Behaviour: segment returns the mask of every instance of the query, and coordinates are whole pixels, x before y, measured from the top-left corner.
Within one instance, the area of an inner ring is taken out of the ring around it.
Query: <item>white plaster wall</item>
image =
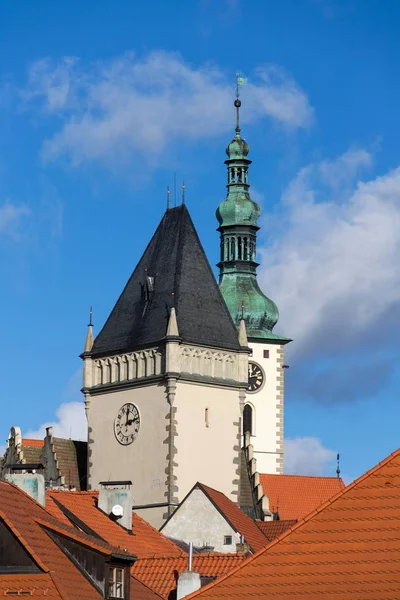
[[[165,484],[166,480],[167,456],[168,449],[166,428],[168,424],[169,409],[163,385],[152,385],[114,392],[91,397],[88,418],[89,436],[89,485],[91,489],[99,489],[99,481],[116,480],[132,480],[133,504],[161,503],[167,501]],[[117,440],[114,433],[114,420],[120,408],[127,402],[135,404],[139,410],[141,423],[139,433],[131,445],[123,446]]]
[[[172,539],[186,543],[193,542],[194,547],[201,547],[206,543],[214,548],[215,552],[220,552],[231,553],[236,552],[236,544],[240,542],[240,534],[234,530],[201,490],[197,488],[193,490],[189,497],[184,502],[176,511],[162,530],[163,534]],[[224,545],[224,536],[232,535],[232,545]]]
[[[176,465],[173,474],[177,476],[178,496],[180,502],[197,481],[201,482],[222,492],[232,500],[237,502],[237,496],[233,492],[238,490],[238,476],[236,472],[239,464],[233,460],[238,459],[238,426],[240,414],[239,395],[238,390],[190,383],[178,382],[175,399],[177,427],[178,434],[175,439],[175,444],[177,451],[175,458]],[[208,408],[209,427],[205,426],[205,408]]]
[[[281,371],[278,349],[283,347],[273,344],[251,342],[249,346],[253,351],[253,356],[249,357],[249,361],[253,361],[261,366],[264,372],[265,382],[261,390],[255,393],[246,393],[246,401],[255,407],[255,418],[253,422],[253,434],[250,439],[254,449],[254,455],[257,461],[257,469],[259,473],[280,473],[276,460],[281,450],[279,442],[280,438],[279,427],[283,427],[280,416],[281,412],[280,401],[278,389],[278,375]],[[264,349],[269,350],[269,358],[263,358]]]

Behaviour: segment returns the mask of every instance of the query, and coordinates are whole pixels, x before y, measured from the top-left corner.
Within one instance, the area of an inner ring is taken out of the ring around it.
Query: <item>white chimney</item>
[[[101,488],[99,491],[98,502],[98,508],[108,515],[122,526],[129,531],[132,531],[132,509],[133,503],[132,494],[130,489],[131,481],[110,481],[108,482],[100,482]]]
[[[186,596],[198,590],[201,586],[201,582],[200,575],[196,572],[192,571],[193,545],[190,541],[189,547],[188,566],[188,570],[181,573],[178,579],[177,592],[177,600],[180,600]]]

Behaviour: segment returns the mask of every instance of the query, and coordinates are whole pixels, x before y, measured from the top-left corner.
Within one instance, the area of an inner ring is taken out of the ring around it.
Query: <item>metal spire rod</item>
[[[185,204],[185,189],[186,187],[183,180],[182,185],[182,205]]]
[[[234,105],[236,109],[236,125],[235,130],[238,135],[240,134],[240,116],[239,111],[241,104],[241,102],[239,98],[240,94],[239,86],[240,86],[242,79],[239,75],[239,71],[236,74],[236,98],[234,104]]]
[[[90,316],[89,325],[87,326],[91,326],[93,325],[92,322],[92,317],[93,313],[92,310],[92,306],[90,306],[90,310],[89,314]]]
[[[168,185],[167,187],[167,209],[171,208],[170,207],[170,190]]]

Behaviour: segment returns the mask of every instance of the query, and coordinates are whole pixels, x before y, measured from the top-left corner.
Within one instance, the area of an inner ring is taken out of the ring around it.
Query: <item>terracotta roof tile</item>
[[[244,513],[243,513],[241,509],[222,493],[198,482],[197,486],[204,491],[204,492],[231,524],[237,532],[244,536],[245,540],[255,552],[266,546],[266,539],[253,520]]]
[[[133,520],[132,535],[117,523],[111,520],[107,515],[97,508],[98,492],[93,491],[87,492],[82,492],[63,490],[48,490],[46,496],[47,506],[49,511],[64,522],[72,524],[62,511],[63,506],[98,535],[110,544],[121,546],[137,557],[161,555],[166,556],[183,556],[184,552],[168,539],[140,517],[133,512]]]
[[[399,597],[400,577],[400,449],[381,463],[344,489],[262,550],[216,582],[189,597],[201,596],[202,600],[230,598],[267,598],[275,600],[297,599],[318,600],[322,598],[361,600],[393,600]]]
[[[54,598],[60,598],[60,595],[49,573],[38,573],[36,574],[1,574],[0,579],[0,593],[7,598],[7,596],[12,597],[16,595],[27,595],[35,597],[44,596]]]
[[[23,438],[22,441],[22,445],[32,447],[38,448],[42,449],[44,445],[44,441],[43,440],[31,439]]]
[[[178,578],[180,573],[188,568],[187,556],[180,557],[166,557],[150,558],[139,560],[132,566],[131,572],[141,581],[149,586],[164,598],[168,598],[170,593],[176,588]],[[246,557],[241,554],[223,554],[214,553],[210,554],[198,554],[193,556],[193,570],[199,573],[201,577],[210,577],[215,578],[220,576],[231,570],[242,562]]]
[[[274,512],[278,512],[281,520],[301,519],[333,496],[339,491],[344,488],[344,483],[340,478],[334,477],[316,477],[310,476],[288,475],[261,474],[260,478],[264,493],[269,497],[270,503],[270,510]]]
[[[272,541],[288,529],[296,524],[298,520],[278,520],[274,521],[256,521],[256,526],[260,529],[267,539],[267,540]]]
[[[46,531],[50,530],[55,531],[108,555],[112,552],[122,553],[121,548],[115,548],[103,541],[87,535],[58,521],[47,511],[24,492],[9,482],[0,481],[0,515],[3,520],[41,569],[50,572],[53,581],[62,597],[69,600],[98,600],[101,596],[53,541]]]

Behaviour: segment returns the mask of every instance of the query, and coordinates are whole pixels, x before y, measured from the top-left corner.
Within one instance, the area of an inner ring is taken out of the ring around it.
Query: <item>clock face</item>
[[[263,372],[261,368],[258,364],[252,362],[248,362],[248,392],[257,392],[261,388],[264,381],[264,376]]]
[[[121,407],[115,419],[114,428],[115,435],[119,443],[123,445],[129,445],[136,439],[140,426],[140,416],[137,407],[131,403],[127,403]]]

